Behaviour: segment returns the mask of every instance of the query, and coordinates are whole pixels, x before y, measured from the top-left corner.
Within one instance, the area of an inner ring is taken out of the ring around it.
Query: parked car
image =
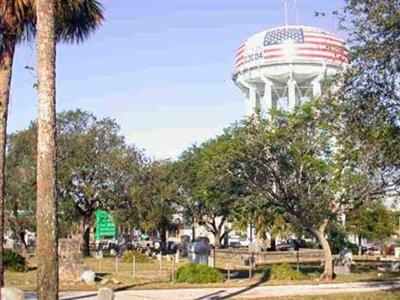
[[[240,237],[230,237],[229,240],[229,247],[236,248],[244,247],[248,246],[248,243],[243,239],[238,238]]]
[[[241,245],[240,241],[230,241],[229,243],[229,247],[234,248],[240,248],[241,246]]]
[[[112,256],[121,255],[120,248],[118,244],[118,241],[114,239],[106,239],[108,240],[103,240],[98,243],[97,246],[96,252],[101,252],[103,256]]]
[[[369,255],[380,255],[381,253],[381,249],[379,244],[377,243],[369,243],[364,245],[363,245],[361,249],[362,249],[362,254]]]
[[[299,249],[299,245],[297,241],[295,240],[290,240],[285,243],[281,243],[277,245],[276,246],[276,250],[279,251],[292,251],[297,250]]]
[[[136,242],[136,248],[144,252],[148,255],[154,255],[159,253],[161,249],[161,241],[159,240],[153,240],[147,239],[149,240],[141,240]]]

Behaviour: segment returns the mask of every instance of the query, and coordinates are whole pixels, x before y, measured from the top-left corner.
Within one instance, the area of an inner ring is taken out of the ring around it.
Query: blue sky
[[[57,111],[80,108],[94,112],[99,117],[108,116],[116,119],[128,141],[146,150],[148,155],[157,158],[175,157],[192,143],[199,143],[218,134],[231,123],[242,118],[245,112],[243,97],[229,78],[233,70],[236,48],[250,35],[270,27],[285,25],[283,0],[108,0],[104,2],[106,19],[101,29],[84,44],[76,45],[59,45],[57,56]],[[36,77],[24,67],[35,65],[34,45],[22,44],[17,50],[13,76],[9,126],[11,132],[25,128],[36,118],[36,91],[32,88]],[[343,1],[329,0],[297,0],[299,24],[321,27],[337,33],[337,22],[333,17],[315,18],[314,11],[332,11],[341,7]],[[296,24],[294,0],[288,0],[288,24]]]

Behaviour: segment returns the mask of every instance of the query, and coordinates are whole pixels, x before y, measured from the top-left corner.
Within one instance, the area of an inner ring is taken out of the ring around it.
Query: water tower
[[[292,110],[295,106],[321,94],[321,83],[324,78],[334,75],[348,63],[347,52],[344,41],[336,35],[319,28],[295,25],[267,29],[250,37],[239,47],[236,56],[236,66],[232,79],[245,96],[246,100],[247,116],[252,115],[257,109],[264,117],[270,108]]]

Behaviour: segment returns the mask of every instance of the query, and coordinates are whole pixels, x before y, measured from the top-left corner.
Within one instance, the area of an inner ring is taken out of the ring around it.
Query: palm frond
[[[83,41],[98,29],[101,25],[104,18],[103,11],[103,5],[97,0],[58,0],[56,10],[57,10],[56,31],[56,35],[58,40],[70,43],[78,43]]]
[[[19,42],[25,40],[31,39],[34,35],[34,27],[35,19],[34,15],[33,6],[32,0],[2,0],[0,3],[0,13],[1,17],[0,22],[0,29],[4,37],[12,38]]]

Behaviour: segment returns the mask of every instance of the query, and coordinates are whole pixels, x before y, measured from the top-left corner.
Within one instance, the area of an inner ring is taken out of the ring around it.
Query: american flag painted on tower
[[[282,28],[284,29],[280,29],[272,30],[266,33],[264,40],[264,46],[269,46],[282,44],[287,41],[291,41],[294,43],[304,43],[304,39],[303,30],[298,28]]]
[[[257,42],[257,47],[254,41],[247,41],[240,46],[236,55],[236,72],[248,67],[254,66],[253,62],[257,62],[257,65],[281,61],[293,60],[322,61],[337,63],[348,63],[347,52],[344,41],[335,35],[322,30],[310,27],[284,27],[266,31],[263,36],[263,41]]]

